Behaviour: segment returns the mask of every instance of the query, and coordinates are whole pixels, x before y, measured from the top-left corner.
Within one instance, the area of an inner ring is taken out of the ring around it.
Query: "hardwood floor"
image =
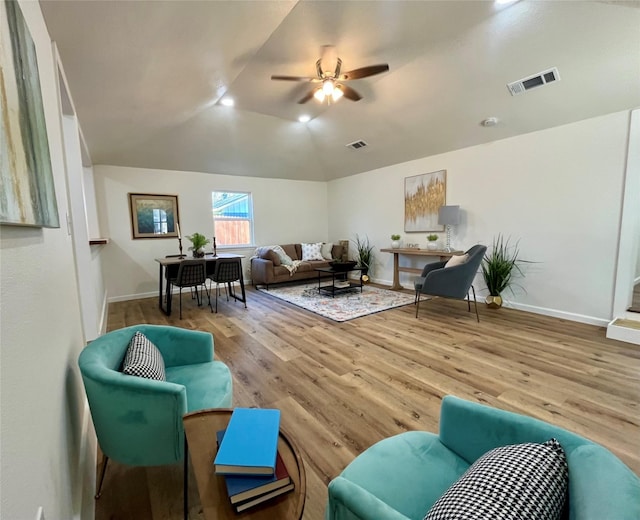
[[[199,307],[185,294],[182,320],[175,314],[168,318],[159,311],[156,298],[110,304],[108,330],[141,323],[167,324],[212,332],[215,338],[215,356],[229,365],[234,377],[234,405],[272,407],[282,410],[282,424],[294,435],[303,455],[308,480],[304,520],[323,519],[327,484],[360,452],[383,438],[409,430],[437,431],[441,397],[450,394],[536,417],[581,434],[609,448],[636,472],[640,474],[640,347],[604,338],[606,329],[504,308],[496,311],[479,304],[480,324],[462,301],[438,300],[420,305],[420,319],[415,319],[415,306],[409,305],[339,324],[248,288],[248,310],[242,304],[222,301],[217,315]],[[110,463],[102,496],[96,503],[96,520],[113,519],[177,520],[182,518],[182,467],[129,468]],[[202,519],[194,478],[190,486],[191,519]]]

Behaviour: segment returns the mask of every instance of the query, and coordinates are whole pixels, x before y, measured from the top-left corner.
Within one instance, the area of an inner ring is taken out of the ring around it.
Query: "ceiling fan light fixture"
[[[339,85],[334,88],[331,95],[333,101],[335,102],[339,100],[344,94],[343,94],[342,90]]]
[[[334,93],[335,87],[334,83],[332,79],[327,79],[323,81],[322,90],[325,96],[330,96]]]
[[[315,92],[313,96],[316,100],[322,103],[324,100],[326,96],[322,88],[318,88]]]

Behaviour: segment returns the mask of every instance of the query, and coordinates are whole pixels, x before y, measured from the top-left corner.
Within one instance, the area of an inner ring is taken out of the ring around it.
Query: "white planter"
[[[437,250],[438,248],[438,242],[436,241],[428,241],[427,244],[427,249],[430,250]]]
[[[397,249],[400,248],[400,241],[395,240],[391,242],[391,246],[393,249]]]

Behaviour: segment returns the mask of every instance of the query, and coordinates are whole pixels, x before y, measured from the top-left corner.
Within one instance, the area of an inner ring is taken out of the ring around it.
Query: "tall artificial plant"
[[[374,256],[373,252],[374,246],[371,245],[368,238],[362,239],[357,235],[356,236],[355,244],[357,252],[357,260],[360,267],[367,270],[371,270],[373,266]]]
[[[514,285],[514,277],[520,276],[524,276],[520,266],[521,263],[528,262],[519,258],[519,253],[518,242],[512,245],[509,238],[505,239],[500,233],[494,239],[491,249],[486,252],[481,265],[482,272],[485,283],[491,296],[500,296],[503,291],[509,289],[513,293],[512,285]]]

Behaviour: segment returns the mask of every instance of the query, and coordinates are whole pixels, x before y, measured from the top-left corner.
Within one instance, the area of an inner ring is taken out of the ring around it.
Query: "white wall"
[[[155,258],[178,253],[178,239],[132,239],[130,215],[128,204],[128,193],[178,194],[180,225],[183,236],[198,232],[208,237],[214,235],[211,208],[211,195],[213,190],[252,191],[254,210],[254,234],[256,245],[280,244],[294,242],[327,241],[327,185],[323,182],[296,181],[172,171],[97,165],[94,169],[94,179],[101,233],[110,238],[110,243],[104,247],[103,262],[106,290],[110,301],[157,295],[158,289],[158,265]],[[248,266],[254,247],[229,250],[245,255],[244,266]],[[183,239],[184,253],[188,254],[189,240]]]
[[[87,420],[83,386],[77,366],[77,357],[84,344],[71,236],[67,234],[66,218],[69,208],[66,185],[60,114],[56,86],[56,70],[49,36],[37,2],[21,1],[19,3],[36,46],[45,114],[61,228],[52,229],[0,226],[0,444],[0,518],[34,520],[38,506],[43,506],[46,519],[93,518],[93,501],[89,489],[83,488],[83,480],[88,479],[88,488],[95,470],[95,459],[91,460],[84,453],[91,448],[91,438],[87,443],[83,433]]]
[[[613,318],[625,317],[626,312],[633,300],[633,287],[639,276],[638,271],[640,263],[640,109],[632,111],[629,128],[629,143],[627,157],[624,188],[622,199],[622,212],[620,222],[620,232],[614,298],[614,307]],[[640,319],[636,313],[631,313],[627,318]]]
[[[377,262],[373,278],[388,283],[392,278],[392,255],[378,252],[380,248],[390,247],[390,234],[402,233],[404,242],[426,244],[426,233],[403,233],[404,212],[403,189],[405,177],[447,169],[447,204],[460,204],[464,214],[452,240],[453,246],[464,250],[479,242],[489,246],[497,232],[520,240],[521,258],[537,262],[527,267],[525,278],[519,281],[526,291],[516,290],[516,295],[504,294],[510,304],[528,310],[603,325],[611,318],[619,227],[628,138],[629,112],[621,112],[568,125],[400,164],[330,182],[328,189],[329,211],[329,235],[337,236],[367,235],[377,247]],[[411,275],[401,273],[401,283],[412,288]],[[475,285],[484,288],[480,276]]]

